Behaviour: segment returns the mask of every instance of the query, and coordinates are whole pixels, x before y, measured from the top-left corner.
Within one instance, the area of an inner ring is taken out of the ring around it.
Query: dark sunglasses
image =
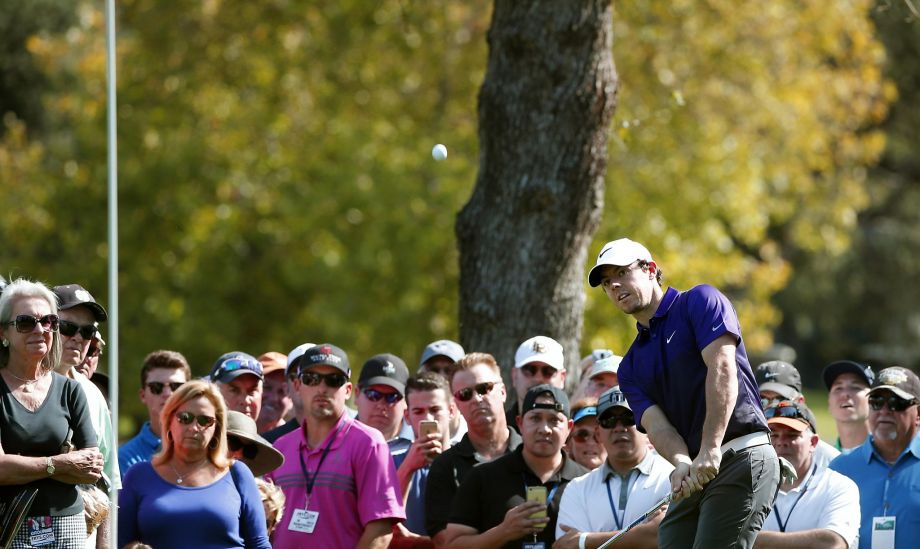
[[[196,415],[189,412],[176,412],[176,417],[180,424],[184,425],[188,425],[197,420],[197,424],[202,427],[209,427],[215,424],[216,418],[211,416],[201,415]]]
[[[868,398],[868,402],[871,409],[875,411],[880,411],[887,404],[888,409],[892,412],[900,412],[905,410],[917,402],[914,400],[907,400],[894,395],[888,396],[871,396]]]
[[[225,360],[212,376],[212,379],[217,379],[227,372],[231,372],[240,369],[247,369],[261,376],[263,372],[261,363],[233,358]]]
[[[399,392],[385,393],[372,388],[363,389],[363,393],[367,399],[373,402],[378,402],[383,399],[387,404],[392,405],[402,400],[403,396]]]
[[[300,372],[300,379],[303,384],[309,386],[316,386],[323,382],[328,387],[333,388],[337,388],[341,387],[348,382],[348,377],[340,373],[334,373],[324,374],[308,371]]]
[[[70,321],[64,320],[59,320],[59,329],[61,334],[68,337],[73,337],[79,332],[81,336],[84,340],[90,340],[97,334],[97,328],[94,324],[80,325]]]
[[[636,424],[634,414],[630,413],[626,414],[608,414],[598,419],[598,422],[602,428],[608,429],[612,429],[616,427],[617,423],[621,423],[626,429]]]
[[[41,325],[45,329],[52,331],[57,331],[59,327],[59,319],[57,315],[51,314],[45,315],[39,318],[31,315],[22,314],[17,316],[14,320],[5,323],[6,327],[14,325],[16,329],[19,333],[29,333],[33,331],[37,325]]]
[[[574,431],[572,435],[573,440],[578,443],[584,443],[589,440],[593,440],[594,436],[594,431],[587,429],[579,429]]]
[[[146,385],[152,394],[156,395],[160,395],[163,391],[167,385],[173,393],[180,388],[183,384],[183,382],[172,382],[168,383],[156,382],[148,382]]]
[[[237,437],[233,436],[228,436],[227,438],[228,446],[231,451],[236,452],[242,449],[242,454],[244,458],[252,460],[256,458],[259,448],[254,444],[247,444],[245,443]]]
[[[555,375],[558,370],[550,366],[544,366],[538,367],[532,364],[528,364],[519,368],[529,377],[534,377],[539,371],[544,378],[549,378]]]
[[[454,397],[459,401],[466,402],[472,399],[474,393],[484,396],[492,391],[492,389],[498,384],[495,382],[483,382],[470,387],[459,390],[454,393]]]

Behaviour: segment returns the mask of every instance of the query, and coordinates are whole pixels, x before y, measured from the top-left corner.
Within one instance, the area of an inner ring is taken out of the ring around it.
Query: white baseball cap
[[[612,373],[617,374],[619,366],[623,357],[615,355],[612,356],[597,360],[592,367],[589,379],[592,379],[597,376],[606,373]]]
[[[541,362],[561,371],[565,370],[563,347],[555,340],[546,336],[535,336],[523,342],[518,348],[515,354],[515,367],[519,368],[527,364],[534,362]]]
[[[627,266],[638,260],[653,261],[651,254],[643,245],[627,238],[622,238],[606,243],[602,249],[597,258],[596,264],[589,273],[588,281],[591,287],[597,287],[601,281],[600,271],[602,267],[607,265],[620,266]]]

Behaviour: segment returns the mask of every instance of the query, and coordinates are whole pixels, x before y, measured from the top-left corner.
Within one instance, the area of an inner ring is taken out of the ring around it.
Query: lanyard
[[[613,501],[610,485],[610,478],[608,477],[606,481],[606,487],[608,498],[609,503],[615,522],[617,531],[622,530],[622,520],[619,516],[617,512],[616,507]],[[625,517],[625,508],[624,510],[624,519]]]
[[[801,493],[798,496],[793,503],[787,514],[785,521],[781,521],[779,511],[775,504],[773,508],[776,520],[779,526],[781,532],[785,532],[794,509],[797,504],[806,493],[810,485],[816,474],[817,464],[816,462],[812,468],[809,479]]]
[[[317,479],[322,465],[337,435],[344,424],[340,424],[331,436],[329,441],[323,450],[319,461],[312,477],[308,474],[303,456],[303,452],[299,452],[300,463],[303,474],[306,480],[306,496],[307,504],[308,506],[314,485]]]

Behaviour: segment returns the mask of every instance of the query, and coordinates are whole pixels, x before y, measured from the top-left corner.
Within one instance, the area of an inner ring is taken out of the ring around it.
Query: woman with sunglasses
[[[83,391],[78,383],[54,372],[60,360],[61,347],[56,299],[50,290],[42,284],[20,279],[8,285],[0,298],[0,499],[8,501],[24,488],[37,488],[37,494],[10,547],[23,548],[41,544],[57,548],[83,548],[86,544],[86,525],[83,518],[83,502],[76,484],[93,484],[100,478],[103,460],[96,446],[96,438]]]
[[[183,384],[168,399],[161,413],[162,449],[151,461],[137,464],[126,473],[119,499],[118,530],[119,548],[137,541],[153,547],[238,548],[269,548],[264,510],[253,475],[245,465],[227,458],[227,408],[217,388],[207,382],[196,380]]]

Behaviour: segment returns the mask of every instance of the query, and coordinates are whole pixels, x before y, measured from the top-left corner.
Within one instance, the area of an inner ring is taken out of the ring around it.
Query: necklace
[[[183,482],[183,477],[173,465],[172,463],[168,463],[169,467],[174,473],[177,479],[177,484],[182,485],[184,481]],[[186,473],[186,477],[191,474],[198,470],[203,462],[199,462],[192,470]]]
[[[43,372],[39,374],[36,378],[32,379],[28,379],[19,377],[14,374],[7,368],[5,372],[15,379],[22,382],[27,385],[35,383],[41,379],[45,376],[47,372]]]

